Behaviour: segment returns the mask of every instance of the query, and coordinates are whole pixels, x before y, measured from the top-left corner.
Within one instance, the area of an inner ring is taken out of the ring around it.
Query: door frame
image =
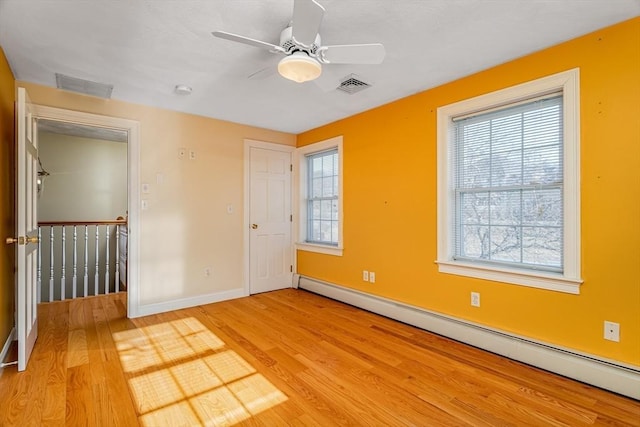
[[[294,155],[296,147],[256,140],[248,139],[244,139],[244,216],[243,220],[244,258],[244,295],[248,297],[251,293],[250,256],[250,220],[251,216],[250,207],[251,173],[250,156],[251,148],[257,148],[285,152],[291,154],[291,164],[293,165],[294,159]],[[293,268],[293,275],[296,271],[295,242],[294,232],[295,230],[296,217],[291,223],[290,241],[291,239],[291,257]],[[292,204],[293,203],[294,175],[292,171],[291,178],[290,193],[289,195]],[[293,204],[291,206],[293,215]]]
[[[34,118],[39,119],[45,119],[90,126],[108,128],[126,131],[128,135],[127,147],[128,217],[128,257],[127,280],[127,314],[129,318],[138,317],[140,304],[139,299],[139,262],[140,244],[139,240],[140,218],[140,139],[139,121],[108,116],[34,104]]]

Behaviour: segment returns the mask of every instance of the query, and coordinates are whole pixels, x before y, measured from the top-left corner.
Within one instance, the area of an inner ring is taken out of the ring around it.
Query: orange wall
[[[344,135],[344,257],[298,251],[298,272],[302,274],[561,346],[640,366],[640,18],[635,18],[496,67],[299,135],[298,147],[339,135]],[[582,276],[584,280],[579,296],[439,273],[435,263],[437,246],[436,201],[436,112],[438,107],[576,67],[580,67],[581,91],[581,165]],[[603,340],[603,320],[621,323],[621,343]],[[477,309],[470,306],[470,291],[481,292],[482,306]],[[362,270],[376,271],[376,284],[368,284],[361,280]]]
[[[14,149],[14,103],[15,99],[14,78],[3,51],[0,47],[0,235],[1,239],[14,235],[15,220],[14,205],[14,173],[13,169]],[[14,302],[14,278],[15,246],[0,242],[0,350],[5,343],[13,326]]]

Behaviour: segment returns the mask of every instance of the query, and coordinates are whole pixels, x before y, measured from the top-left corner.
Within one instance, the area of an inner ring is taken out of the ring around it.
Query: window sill
[[[303,242],[298,242],[295,249],[303,251],[319,253],[328,255],[339,256],[343,256],[343,248],[324,245],[319,244],[315,244]]]
[[[456,261],[436,261],[439,267],[439,272],[494,281],[560,292],[579,295],[582,280],[577,278],[570,278],[557,274],[541,272],[533,272],[504,268],[488,267],[475,264]]]

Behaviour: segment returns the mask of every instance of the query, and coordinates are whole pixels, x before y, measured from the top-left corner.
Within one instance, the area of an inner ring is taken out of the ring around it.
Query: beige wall
[[[0,49],[0,239],[4,240],[7,236],[13,236],[15,231],[14,190],[14,103],[15,99],[14,78],[11,70],[1,48]],[[13,326],[14,314],[14,280],[15,246],[0,242],[0,350],[5,343]]]
[[[44,178],[44,187],[38,201],[38,221],[70,221],[113,220],[120,216],[125,216],[127,209],[127,147],[125,143],[77,137],[46,132],[39,132],[39,156],[44,168],[50,175]]]
[[[141,196],[148,200],[148,210],[141,211],[140,230],[140,284],[140,304],[145,305],[241,289],[243,285],[243,160],[243,140],[247,138],[295,146],[295,135],[272,131],[186,114],[112,100],[105,100],[79,95],[25,82],[15,82],[27,89],[33,102],[37,104],[135,120],[140,122],[140,183],[149,183],[149,193]],[[181,146],[196,152],[196,160],[180,159],[178,155]],[[207,267],[212,268],[212,275],[206,278],[203,271]],[[233,214],[226,213],[229,203],[235,208]],[[163,177],[158,184],[158,173]]]

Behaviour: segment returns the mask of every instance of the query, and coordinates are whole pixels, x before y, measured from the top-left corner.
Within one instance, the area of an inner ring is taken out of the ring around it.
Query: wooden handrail
[[[46,221],[38,222],[38,226],[62,226],[85,225],[126,225],[128,220],[108,220],[86,221]]]

